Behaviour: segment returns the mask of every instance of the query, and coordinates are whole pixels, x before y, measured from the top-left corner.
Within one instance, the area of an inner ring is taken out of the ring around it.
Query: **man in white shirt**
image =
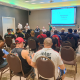
[[[18,29],[22,29],[22,24],[18,23]]]
[[[36,61],[39,57],[43,56],[47,57],[52,60],[55,66],[55,76],[56,80],[57,80],[58,77],[59,79],[59,69],[61,74],[60,73],[60,78],[62,75],[62,80],[64,79],[65,75],[65,68],[62,60],[58,52],[55,51],[51,48],[53,44],[52,41],[52,39],[50,38],[46,38],[44,41],[44,48],[36,52],[32,57],[32,62],[31,63],[32,67],[36,68]],[[50,78],[49,80],[54,80],[54,78]]]
[[[24,27],[27,33],[28,30],[30,30],[30,27],[27,22],[25,27]]]
[[[47,31],[44,26],[43,27],[42,31],[45,32]]]

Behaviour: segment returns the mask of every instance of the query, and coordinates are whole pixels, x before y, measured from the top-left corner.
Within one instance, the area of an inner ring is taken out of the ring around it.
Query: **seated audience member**
[[[75,41],[75,46],[77,49],[77,43],[78,45],[77,39],[72,33],[72,29],[68,29],[68,34],[65,39],[67,40],[68,38],[71,39],[73,38]]]
[[[35,32],[39,32],[40,30],[40,29],[37,25],[37,29],[36,27]]]
[[[44,26],[43,27],[42,31],[45,32],[47,31]]]
[[[7,59],[6,61],[7,54],[10,54],[6,51],[8,53],[5,54],[3,50],[1,48],[3,47],[4,43],[5,42],[0,42],[0,68],[2,68],[6,66],[7,64]]]
[[[44,48],[38,51],[34,54],[32,56],[32,62],[31,63],[32,67],[37,68],[36,64],[36,60],[40,57],[42,56],[47,57],[52,60],[55,66],[55,77],[56,79],[60,77],[58,76],[61,75],[62,79],[63,80],[65,76],[65,67],[63,62],[58,52],[55,51],[51,48],[53,44],[52,41],[52,39],[48,38],[47,37],[44,41]],[[61,69],[60,70],[61,74],[59,74],[58,70]],[[49,79],[52,80],[53,80],[53,78]],[[59,68],[60,69],[58,69],[58,68]],[[46,73],[45,72],[45,74],[46,74]],[[43,77],[43,76],[42,75],[42,77]]]
[[[61,32],[59,35],[63,35],[66,36],[65,32],[64,34],[65,29],[63,28],[62,27]]]
[[[37,50],[40,45],[39,39],[36,37],[35,36],[35,32],[33,31],[31,31],[30,35],[31,33],[31,38],[30,36],[28,40],[32,39],[35,40],[36,44],[36,46]]]
[[[63,28],[61,29],[61,33],[59,33],[60,37],[61,35],[62,41],[65,41],[66,34],[64,33],[65,29]]]
[[[30,36],[30,32],[32,31],[28,30],[27,32]]]
[[[26,32],[25,29],[21,29],[23,34],[27,33]]]
[[[58,52],[60,51],[60,48],[58,46],[58,40],[55,38],[56,39],[52,38],[53,46],[52,44],[52,49],[53,49]]]
[[[57,30],[55,30],[53,36],[52,34],[51,38],[56,38],[58,41],[58,47],[60,47],[60,44],[62,40],[61,36],[59,35],[58,34]]]
[[[45,33],[44,35],[41,29],[40,31],[40,35],[37,36],[37,38],[43,38],[41,37],[46,38],[47,36]]]
[[[73,36],[74,35],[77,39],[78,41],[79,37],[79,34],[77,34],[77,30],[75,28]]]
[[[22,30],[21,28],[20,33],[24,35],[25,38],[25,33],[23,33],[23,28]]]
[[[51,33],[50,35],[50,31],[47,31],[46,33],[47,37],[50,37]]]
[[[79,39],[80,37],[80,28],[78,28],[78,29]]]
[[[5,35],[4,38],[11,37],[13,39],[14,38],[15,39],[16,38],[15,35],[11,34],[11,30],[9,29],[7,30],[8,34]]]
[[[11,30],[11,34],[15,35],[14,34],[14,32],[12,28]]]
[[[3,41],[3,39],[1,35],[0,36],[0,41]]]
[[[57,29],[54,27],[52,27],[52,30],[55,31]]]
[[[7,55],[10,53],[8,52],[4,49],[3,49],[5,42],[5,40],[1,40],[0,43],[0,49],[2,49],[3,53]]]
[[[16,33],[17,37],[21,37],[24,38],[24,35],[23,35],[21,30],[20,29],[16,29]]]
[[[16,37],[15,44],[16,42],[16,47],[10,52],[13,53],[19,57],[21,61],[22,65],[22,67],[24,74],[26,74],[30,71],[32,67],[30,66],[31,64],[31,60],[29,56],[29,54],[27,50],[23,50],[23,42],[24,42],[23,38],[19,37],[17,39]]]

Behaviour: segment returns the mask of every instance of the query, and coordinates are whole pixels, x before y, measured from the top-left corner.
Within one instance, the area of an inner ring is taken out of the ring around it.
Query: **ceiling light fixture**
[[[41,2],[39,3],[43,3],[45,2]]]
[[[31,1],[35,1],[37,0],[33,0]]]
[[[69,1],[67,0],[61,0],[64,1]]]
[[[24,2],[28,2],[30,1],[26,1]]]

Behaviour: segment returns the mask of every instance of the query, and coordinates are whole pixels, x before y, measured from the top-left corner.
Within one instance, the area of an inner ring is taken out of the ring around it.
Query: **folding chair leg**
[[[77,63],[76,65],[76,74],[77,72]]]
[[[38,80],[39,80],[39,73],[38,75]]]
[[[0,80],[1,80],[2,76],[2,71],[1,73]]]
[[[29,80],[27,77],[26,80]]]
[[[10,80],[12,79],[11,70],[10,71]]]
[[[76,78],[77,69],[77,65],[76,63],[75,68],[74,79],[75,80]]]
[[[21,76],[20,75],[20,80],[21,80]]]

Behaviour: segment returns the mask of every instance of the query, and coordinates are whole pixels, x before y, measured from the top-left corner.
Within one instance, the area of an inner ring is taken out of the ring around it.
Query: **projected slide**
[[[51,18],[51,24],[75,24],[76,22],[76,8],[64,8],[60,9],[55,9],[51,10],[51,15],[52,13]]]

